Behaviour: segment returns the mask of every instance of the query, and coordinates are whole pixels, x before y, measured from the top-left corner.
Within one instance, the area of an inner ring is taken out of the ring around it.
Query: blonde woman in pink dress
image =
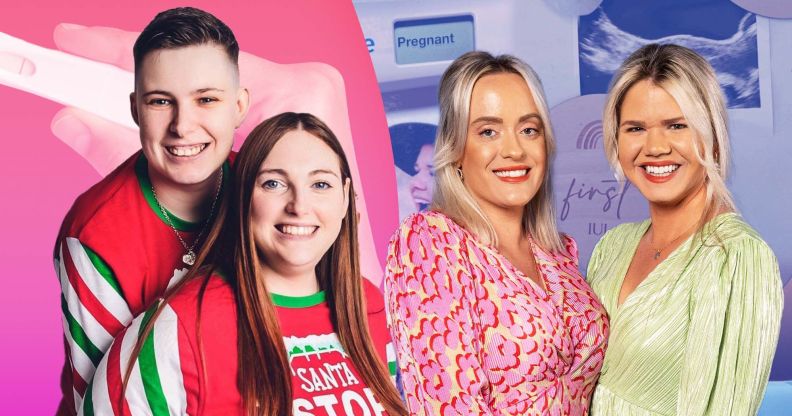
[[[496,57],[484,52],[469,52],[454,61],[443,76],[440,87],[440,118],[435,156],[436,182],[431,211],[408,216],[392,239],[389,248],[386,283],[389,319],[402,375],[406,404],[412,415],[587,415],[589,401],[603,361],[608,332],[606,313],[579,271],[576,242],[556,230],[549,175],[554,145],[547,106],[538,76],[524,62],[506,55]]]

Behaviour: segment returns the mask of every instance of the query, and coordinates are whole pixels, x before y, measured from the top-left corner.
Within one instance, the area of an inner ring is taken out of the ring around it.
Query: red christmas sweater
[[[99,363],[115,337],[138,315],[145,311],[154,300],[162,296],[168,286],[179,280],[188,269],[181,259],[185,250],[161,212],[152,193],[146,158],[138,151],[114,171],[79,197],[75,202],[63,221],[55,247],[54,260],[61,287],[61,300],[66,350],[66,360],[61,379],[63,397],[57,414],[74,414]],[[169,212],[171,219],[187,243],[191,245],[201,225],[181,220]],[[228,163],[223,167],[228,174]]]
[[[221,277],[212,275],[205,291],[200,320],[200,335],[197,331],[198,294],[203,278],[190,282],[172,298],[159,315],[136,360],[125,393],[121,387],[132,349],[137,341],[142,327],[150,320],[154,308],[134,320],[128,329],[117,338],[99,367],[84,400],[81,415],[114,415],[142,414],[165,415],[221,415],[244,414],[240,395],[237,386],[237,319],[235,299],[230,285]],[[353,363],[344,351],[332,326],[324,292],[305,297],[273,296],[292,374],[293,408],[294,416],[325,415],[384,415],[385,411],[370,389],[364,384]],[[395,357],[387,330],[383,297],[375,286],[364,278],[370,333],[383,362],[387,360],[391,375],[395,374]],[[202,355],[199,351],[199,337],[202,345]]]

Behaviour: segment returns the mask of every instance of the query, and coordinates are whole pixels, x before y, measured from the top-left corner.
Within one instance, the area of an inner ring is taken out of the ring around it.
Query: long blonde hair
[[[604,149],[609,162],[619,179],[624,181],[624,174],[618,161],[618,130],[620,122],[621,105],[628,91],[638,82],[646,80],[663,89],[675,99],[688,123],[694,130],[698,139],[694,143],[697,150],[696,154],[705,171],[706,201],[698,229],[702,228],[707,219],[719,211],[736,211],[731,194],[725,183],[730,163],[730,151],[725,100],[714,70],[704,58],[688,48],[671,44],[649,44],[635,51],[622,64],[615,75],[610,87],[603,117]]]
[[[555,148],[554,137],[550,123],[549,111],[540,80],[530,66],[511,55],[494,56],[486,52],[475,51],[466,53],[455,60],[443,74],[439,90],[440,116],[435,147],[434,161],[436,172],[434,193],[431,208],[442,212],[464,226],[488,244],[497,245],[498,241],[493,225],[466,187],[457,173],[457,169],[464,152],[468,128],[471,95],[475,83],[483,76],[501,73],[517,74],[524,79],[533,97],[544,126],[545,149],[548,163],[541,186],[536,194],[524,208],[522,227],[524,233],[530,234],[539,245],[548,250],[559,251],[563,248],[556,224],[550,177],[551,163]]]

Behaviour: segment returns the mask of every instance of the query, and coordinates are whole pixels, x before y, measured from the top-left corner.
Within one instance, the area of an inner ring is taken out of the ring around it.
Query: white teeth
[[[651,166],[647,165],[643,167],[646,171],[646,172],[654,176],[668,176],[677,169],[678,169],[680,165],[672,164],[673,165],[659,166]]]
[[[193,156],[201,152],[206,146],[206,144],[197,144],[199,145],[187,146],[173,146],[167,147],[168,152],[176,156],[184,156],[186,157]]]
[[[525,176],[529,170],[525,169],[520,169],[520,170],[498,171],[493,172],[498,176],[501,177],[518,177]]]
[[[286,225],[282,225],[280,228],[283,233],[291,235],[303,236],[312,234],[317,228],[316,226],[304,226]]]

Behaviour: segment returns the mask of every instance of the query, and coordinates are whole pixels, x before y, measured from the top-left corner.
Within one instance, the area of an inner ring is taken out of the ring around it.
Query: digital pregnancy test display
[[[443,61],[450,61],[464,53],[475,49],[474,20],[472,15],[396,21],[394,24],[394,41],[395,59],[397,64],[412,64]]]

